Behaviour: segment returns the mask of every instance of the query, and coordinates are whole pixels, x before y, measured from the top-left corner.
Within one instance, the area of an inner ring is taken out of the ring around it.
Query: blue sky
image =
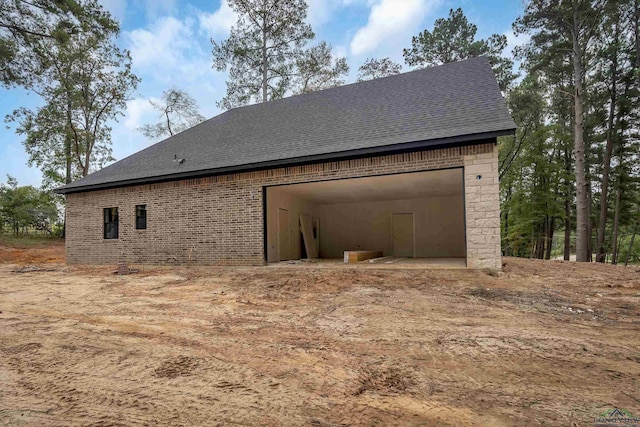
[[[225,95],[226,73],[212,70],[210,38],[224,40],[235,21],[235,16],[224,0],[197,0],[189,1],[167,0],[101,0],[102,4],[121,24],[120,46],[131,51],[134,72],[143,80],[123,115],[112,127],[113,155],[119,160],[156,142],[148,140],[137,131],[142,124],[155,122],[158,117],[151,107],[149,100],[158,98],[164,90],[175,87],[186,91],[197,100],[204,115],[208,118],[220,113],[215,103]],[[354,82],[358,67],[368,58],[389,57],[402,64],[402,49],[410,46],[412,36],[426,28],[431,29],[436,18],[447,16],[450,8],[461,7],[470,21],[477,25],[479,37],[485,38],[494,33],[507,35],[509,41],[508,54],[515,45],[524,43],[523,37],[515,38],[510,25],[522,12],[522,0],[306,0],[309,5],[308,22],[312,25],[318,40],[325,40],[331,43],[335,55],[346,57],[351,69],[347,82]],[[21,137],[10,124],[0,128],[0,182],[5,182],[7,173],[16,177],[20,185],[41,185],[41,174],[37,169],[28,167]],[[36,108],[40,102],[37,95],[18,89],[8,90],[0,86],[0,113],[3,117],[19,107]]]

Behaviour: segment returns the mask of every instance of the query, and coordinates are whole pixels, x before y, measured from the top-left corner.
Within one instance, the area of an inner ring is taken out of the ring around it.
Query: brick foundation
[[[497,148],[493,142],[483,144],[322,163],[151,184],[77,193],[67,194],[67,261],[72,264],[115,264],[119,261],[152,264],[177,263],[181,264],[264,265],[263,187],[280,184],[308,182],[460,167],[465,167],[467,242],[468,263],[470,267],[501,268],[497,163]],[[110,240],[103,239],[103,208],[119,207],[119,238]],[[135,230],[135,205],[147,205],[147,230]],[[480,173],[483,179],[475,179]]]

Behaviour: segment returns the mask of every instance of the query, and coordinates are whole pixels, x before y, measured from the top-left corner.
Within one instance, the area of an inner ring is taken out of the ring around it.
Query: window
[[[146,205],[136,205],[136,229],[145,229],[147,228],[147,224]]]
[[[111,208],[104,208],[104,239],[118,239],[118,209],[116,206]]]

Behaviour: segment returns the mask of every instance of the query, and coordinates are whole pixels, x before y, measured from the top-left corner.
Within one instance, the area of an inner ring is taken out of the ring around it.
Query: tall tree
[[[386,57],[381,59],[367,58],[364,64],[359,67],[357,81],[359,82],[399,74],[402,70],[402,65],[394,62],[390,58]]]
[[[545,92],[541,86],[542,80],[537,74],[530,74],[508,94],[507,101],[518,127],[516,136],[502,138],[500,145],[500,168],[502,211],[503,242],[505,253],[544,259],[550,259],[556,220],[562,217],[562,198],[561,189],[562,163],[558,161],[561,154],[557,141],[553,136],[553,127],[547,123],[548,106],[545,100]]]
[[[153,139],[172,136],[204,121],[205,117],[199,112],[199,108],[197,103],[187,92],[174,88],[163,92],[160,101],[149,100],[150,104],[161,113],[160,119],[157,123],[151,124],[146,124],[138,129],[148,138]]]
[[[228,0],[230,6],[238,16],[238,20],[232,28],[228,39],[220,43],[212,39],[213,49],[213,67],[220,71],[229,69],[229,81],[227,81],[227,94],[217,105],[226,109],[248,104],[252,99],[262,102],[283,97],[289,88],[296,61],[306,43],[314,38],[314,34],[310,26],[305,22],[308,6],[304,0]]]
[[[590,203],[589,184],[587,180],[587,169],[584,134],[584,100],[583,87],[585,71],[591,69],[587,61],[587,51],[595,35],[600,29],[599,21],[606,0],[529,0],[526,5],[524,14],[515,21],[514,26],[516,33],[531,33],[530,53],[539,54],[545,52],[559,54],[558,48],[567,46],[570,48],[562,51],[570,60],[573,67],[573,104],[574,111],[573,122],[576,187],[576,260],[583,262],[589,261],[591,257],[589,249],[590,243],[589,209]]]
[[[598,58],[599,62],[596,76],[597,80],[606,86],[608,113],[606,129],[606,144],[603,157],[602,182],[600,196],[600,206],[596,250],[596,261],[605,262],[606,256],[605,237],[609,208],[609,184],[611,172],[611,162],[616,140],[616,128],[619,124],[620,114],[618,99],[622,84],[624,61],[629,56],[631,45],[625,42],[630,39],[627,28],[631,28],[631,24],[623,10],[621,2],[613,1],[607,5],[604,26],[612,30],[598,34],[599,41]],[[616,206],[619,206],[619,200],[616,196]]]
[[[7,86],[18,84],[29,87],[37,76],[34,72],[37,66],[39,52],[34,48],[44,40],[54,40],[59,43],[65,43],[72,35],[84,32],[93,34],[113,31],[117,29],[117,25],[95,0],[58,0],[54,1],[46,0],[1,0],[0,5],[0,84]]]
[[[331,46],[322,40],[320,43],[305,50],[300,54],[296,61],[296,66],[292,82],[293,92],[297,94],[306,93],[342,85],[344,82],[343,78],[349,73],[349,67],[345,57],[333,59],[331,50]]]
[[[16,132],[26,137],[23,142],[29,157],[29,163],[37,165],[42,171],[47,185],[56,185],[69,182],[88,173],[111,159],[111,130],[109,123],[121,116],[127,101],[140,80],[131,72],[131,59],[128,52],[118,48],[114,42],[116,31],[106,34],[76,34],[64,42],[44,38],[35,48],[43,59],[41,81],[34,90],[44,99],[44,105],[33,112],[23,107],[7,118],[20,122]]]
[[[462,10],[459,8],[455,10],[451,9],[448,18],[440,18],[435,21],[433,31],[425,30],[412,38],[412,48],[402,50],[407,64],[411,66],[434,66],[480,56],[488,56],[502,90],[506,90],[516,77],[513,72],[513,60],[503,57],[502,53],[507,45],[506,36],[494,34],[487,39],[476,39],[477,27],[468,21]]]

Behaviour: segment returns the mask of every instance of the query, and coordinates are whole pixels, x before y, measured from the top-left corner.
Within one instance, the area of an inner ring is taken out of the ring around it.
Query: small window
[[[118,239],[118,210],[117,206],[112,208],[104,208],[104,239]]]
[[[136,208],[136,229],[145,229],[147,228],[147,224],[146,205],[137,205]]]

